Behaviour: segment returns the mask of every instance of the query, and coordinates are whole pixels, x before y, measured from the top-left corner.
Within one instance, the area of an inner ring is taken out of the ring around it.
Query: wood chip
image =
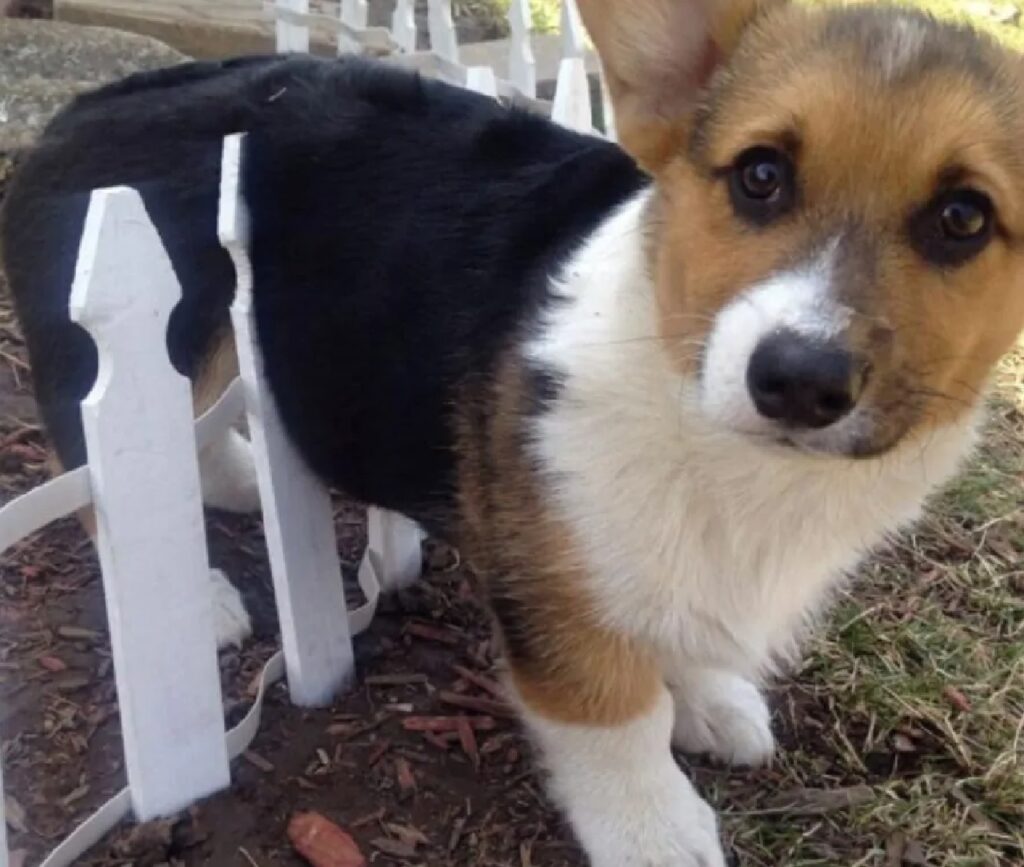
[[[403,797],[408,797],[414,794],[417,786],[415,775],[409,762],[406,758],[399,756],[394,759],[395,772],[400,791]]]
[[[54,672],[61,672],[67,670],[68,666],[63,660],[55,656],[42,656],[37,660],[40,666],[47,671]]]
[[[271,773],[275,770],[275,766],[271,762],[254,752],[250,751],[246,751],[241,755],[248,763],[265,773]]]
[[[461,747],[463,751],[471,761],[475,769],[479,770],[481,761],[476,739],[474,733],[473,729],[466,717],[459,717],[457,730]]]
[[[375,745],[371,750],[368,756],[367,761],[368,766],[372,767],[376,765],[390,748],[392,743],[385,738]]]
[[[461,677],[479,688],[491,694],[495,698],[503,702],[507,702],[507,694],[501,685],[497,682],[485,676],[475,672],[463,666],[457,664],[452,666],[453,670]]]
[[[460,642],[460,637],[449,631],[420,622],[412,622],[407,624],[404,631],[409,634],[422,639],[433,641],[450,646],[457,646]]]
[[[450,691],[441,691],[438,696],[442,703],[496,717],[515,718],[515,711],[507,702],[458,694]]]
[[[287,833],[292,846],[314,867],[366,867],[367,862],[352,837],[337,825],[318,813],[297,813],[289,822]]]
[[[414,845],[399,840],[395,840],[388,838],[378,838],[371,841],[371,845],[380,851],[393,857],[400,858],[411,858],[416,856],[416,849]]]
[[[402,720],[402,727],[407,731],[440,733],[449,732],[457,732],[460,724],[458,720],[463,719],[476,731],[492,731],[496,726],[496,722],[492,716],[437,716],[431,717],[417,716],[407,718]]]
[[[972,707],[968,698],[959,690],[952,686],[946,686],[942,691],[943,697],[956,709],[962,712],[967,713],[971,711]]]
[[[93,642],[101,639],[101,634],[97,631],[81,627],[69,625],[62,625],[57,628],[56,632],[61,637],[70,640],[81,640]]]

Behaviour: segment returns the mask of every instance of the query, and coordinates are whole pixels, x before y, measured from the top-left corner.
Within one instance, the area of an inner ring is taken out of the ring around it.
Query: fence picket
[[[456,31],[451,10],[451,0],[428,0],[428,28],[431,50],[447,61],[454,63],[459,63],[459,51]]]
[[[589,81],[584,60],[578,56],[562,59],[560,64],[552,109],[552,120],[581,132],[593,132],[593,111]]]
[[[536,96],[536,65],[531,40],[533,25],[532,13],[528,0],[512,0],[509,7],[510,40],[509,79],[512,85],[525,95],[532,98]]]
[[[308,25],[300,24],[284,20],[279,16],[276,22],[276,46],[278,52],[299,52],[308,53],[310,45],[310,30]],[[276,0],[276,6],[281,9],[289,10],[298,14],[309,14],[309,0]]]
[[[583,58],[586,50],[586,42],[585,31],[575,0],[562,0],[562,7],[560,23],[562,53],[563,59],[572,58]]]
[[[497,99],[499,94],[497,79],[493,69],[487,66],[476,66],[467,68],[466,73],[466,87],[471,90]]]
[[[354,31],[365,31],[368,27],[368,0],[341,0],[339,9],[340,15],[340,20]],[[356,39],[342,31],[338,33],[338,54],[353,53],[361,53],[363,49],[362,44]]]
[[[393,14],[391,30],[393,40],[402,51],[412,53],[416,51],[417,43],[417,28],[415,14],[415,0],[398,0]]]
[[[231,313],[238,347],[240,375],[245,385],[247,414],[257,470],[266,536],[292,702],[300,706],[324,706],[353,677],[354,661],[329,493],[296,453],[286,435],[263,376],[252,306],[252,275],[248,255],[248,229],[246,209],[240,190],[242,135],[225,139],[222,172],[219,230],[222,243],[230,254],[236,268],[236,294]]]
[[[136,817],[144,820],[175,811],[229,784],[208,564],[189,381],[174,370],[165,351],[168,319],[182,292],[166,252],[137,192],[119,187],[93,193],[84,228],[70,302],[72,317],[94,337],[100,357],[98,380],[81,405],[91,486],[96,507],[99,548],[122,725],[126,765]]]

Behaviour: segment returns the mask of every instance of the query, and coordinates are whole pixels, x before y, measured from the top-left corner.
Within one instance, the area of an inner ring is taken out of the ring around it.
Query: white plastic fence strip
[[[365,31],[368,26],[368,0],[341,0],[339,9],[341,22],[351,31]],[[362,49],[362,43],[351,35],[343,31],[338,33],[338,54],[351,53],[360,53]]]
[[[276,46],[278,52],[308,52],[310,44],[310,29],[307,23],[297,23],[282,15],[278,15],[276,19]],[[309,10],[308,0],[275,0],[275,11],[280,10],[290,11],[302,15],[308,14]]]
[[[354,658],[345,611],[345,602],[329,493],[296,453],[286,435],[263,375],[252,305],[252,275],[248,255],[248,220],[240,185],[242,135],[234,135],[224,140],[219,225],[220,239],[230,254],[236,269],[236,294],[232,309],[241,376],[245,384],[247,413],[263,510],[264,523],[292,701],[299,706],[325,706],[350,681],[354,670]]]
[[[0,508],[0,553],[19,541],[54,521],[72,514],[90,503],[91,499],[88,468],[82,466],[76,470],[59,476],[29,491]]]
[[[81,405],[90,483],[95,504],[100,558],[123,734],[126,765],[135,814],[142,820],[174,811],[229,784],[203,514],[192,417],[190,382],[174,370],[165,351],[168,320],[182,294],[174,270],[138,193],[125,187],[93,193],[84,228],[70,301],[71,315],[95,340],[99,355],[98,381]]]
[[[536,65],[531,40],[533,26],[532,13],[528,0],[512,0],[509,7],[510,41],[509,78],[512,85],[525,95],[532,98],[536,96]]]
[[[459,63],[459,54],[456,30],[454,25],[451,7],[451,0],[428,0],[428,28],[431,50],[443,58],[454,63]]]
[[[415,14],[415,0],[398,0],[393,14],[391,31],[393,39],[401,51],[412,53],[416,51],[417,41],[417,30]]]
[[[552,120],[580,132],[593,132],[593,118],[590,86],[584,59],[577,57],[563,59],[560,63],[552,111]]]
[[[72,867],[85,852],[97,843],[129,814],[131,807],[130,790],[127,786],[84,822],[44,860],[40,867]],[[252,706],[243,719],[225,735],[225,746],[230,759],[235,759],[251,745],[259,730],[265,698],[270,687],[285,675],[284,653],[278,652],[268,660],[261,673],[258,691]],[[369,567],[360,569],[360,582],[368,602],[347,614],[353,634],[360,634],[371,622],[378,603],[381,579],[372,566],[373,558]]]

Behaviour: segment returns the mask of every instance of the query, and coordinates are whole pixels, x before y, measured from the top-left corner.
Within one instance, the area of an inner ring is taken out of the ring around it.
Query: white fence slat
[[[467,69],[465,86],[469,89],[496,99],[498,98],[498,85],[496,76],[493,69],[487,66],[475,66]]]
[[[365,31],[368,26],[368,0],[341,0],[339,9],[341,21],[354,31]],[[338,32],[338,55],[346,53],[360,53],[363,45],[356,39],[344,32]]]
[[[173,812],[229,784],[212,603],[189,381],[172,369],[165,349],[168,319],[181,294],[174,270],[138,193],[125,187],[93,193],[84,228],[70,301],[71,316],[93,336],[99,352],[99,371],[95,385],[81,406],[98,529],[98,544],[111,639],[127,769],[135,814],[141,821]]]
[[[221,241],[232,257],[236,271],[236,294],[231,313],[235,331],[241,377],[245,385],[247,414],[263,509],[264,523],[292,701],[299,706],[323,706],[330,702],[354,675],[354,661],[329,493],[296,453],[286,435],[263,375],[252,305],[252,276],[248,253],[248,221],[240,186],[242,136],[236,135],[225,139],[222,172],[219,230]]]
[[[408,53],[416,52],[417,42],[417,30],[415,14],[415,0],[398,0],[393,14],[391,31],[393,39],[401,50]]]
[[[563,59],[570,58],[584,58],[586,49],[586,42],[585,31],[575,0],[562,0],[562,7],[560,23],[562,50]]]
[[[451,0],[428,0],[428,28],[431,50],[446,60],[455,63],[459,63],[459,54],[456,30],[454,25],[451,7]]]
[[[293,23],[278,15],[276,22],[276,46],[278,52],[299,52],[308,53],[310,46],[310,29],[307,24]],[[275,8],[287,10],[300,14],[309,14],[309,0],[275,0]]]
[[[509,8],[510,38],[509,81],[527,97],[536,97],[536,65],[531,40],[533,26],[532,13],[528,0],[511,0]]]
[[[584,59],[577,57],[562,59],[560,64],[552,109],[552,119],[560,124],[581,132],[593,132],[593,112],[589,80]]]

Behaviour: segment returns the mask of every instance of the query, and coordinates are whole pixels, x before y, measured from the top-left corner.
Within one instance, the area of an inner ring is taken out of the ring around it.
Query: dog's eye
[[[773,148],[760,146],[751,148],[741,153],[734,163],[729,174],[730,195],[734,209],[742,217],[759,225],[769,222],[789,209],[793,205],[794,191],[792,163],[784,153]]]
[[[978,201],[972,201],[973,196],[963,196],[947,203],[940,216],[942,230],[946,237],[954,241],[968,241],[984,233],[988,225],[990,209],[984,206]]]
[[[981,252],[991,239],[994,221],[994,209],[990,199],[978,190],[963,188],[942,193],[912,218],[910,229],[911,238],[917,250],[926,259],[943,267],[954,267],[962,264]]]

